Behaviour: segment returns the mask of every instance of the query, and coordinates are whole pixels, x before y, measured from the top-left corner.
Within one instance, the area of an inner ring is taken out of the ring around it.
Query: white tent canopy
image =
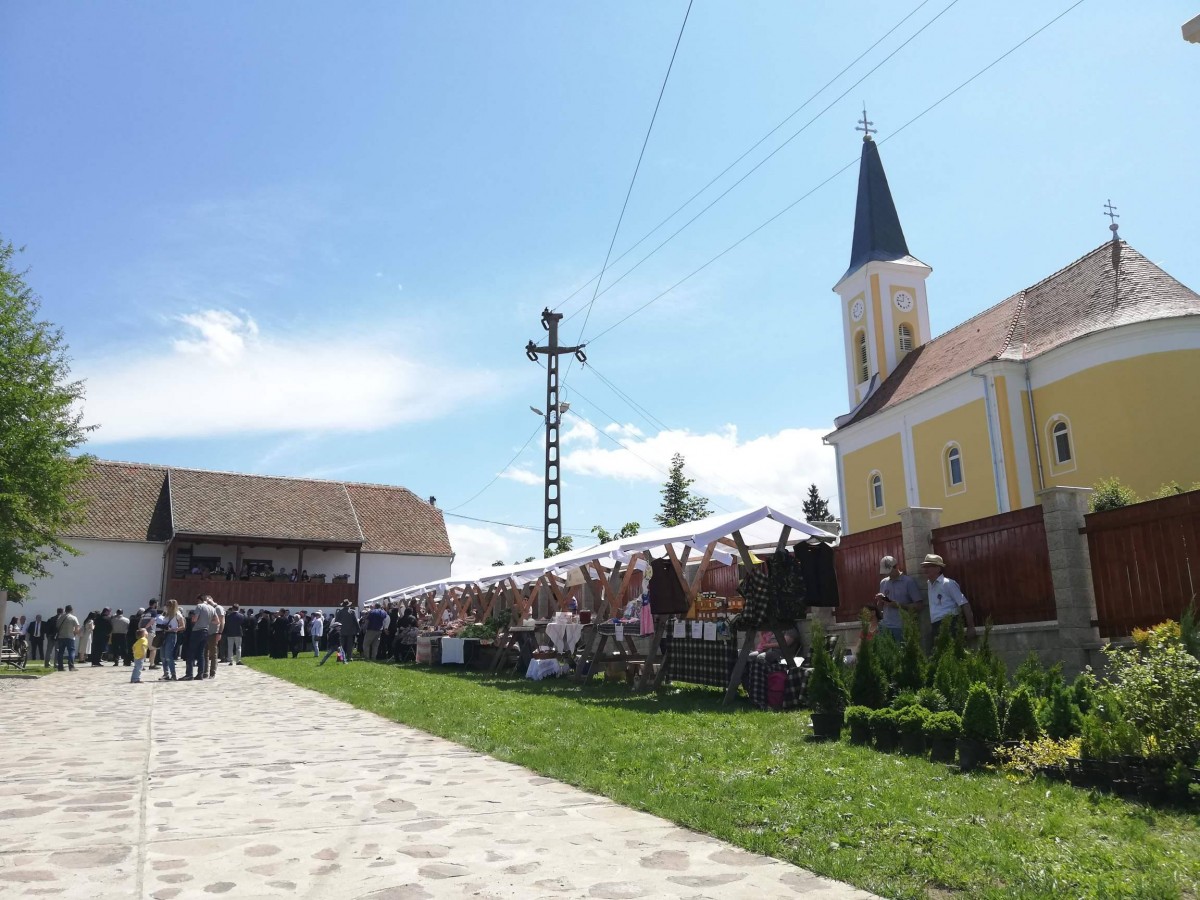
[[[678,554],[684,547],[702,551],[715,541],[739,531],[747,548],[773,546],[778,543],[783,525],[791,528],[788,544],[810,539],[834,540],[835,536],[802,520],[768,506],[732,513],[715,514],[687,524],[652,531],[579,550],[572,550],[547,558],[509,566],[490,567],[462,578],[449,578],[407,587],[373,598],[369,602],[415,597],[432,591],[440,595],[450,588],[472,585],[485,587],[510,578],[520,586],[549,573],[565,579],[572,570],[596,562],[608,569],[618,562],[627,563],[632,554],[673,545]],[[728,551],[716,551],[713,559],[727,566],[735,557]]]

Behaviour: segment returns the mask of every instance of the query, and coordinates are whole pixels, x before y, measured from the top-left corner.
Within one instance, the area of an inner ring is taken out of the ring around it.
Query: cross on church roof
[[[1110,230],[1115,232],[1118,226],[1116,224],[1115,219],[1120,217],[1116,212],[1116,208],[1111,203],[1111,199],[1109,199],[1105,206],[1105,213],[1110,219]]]
[[[873,122],[867,119],[867,113],[864,103],[863,113],[863,117],[856,126],[856,130],[864,132],[864,141],[871,141],[870,134],[877,133],[877,129],[872,128]]]

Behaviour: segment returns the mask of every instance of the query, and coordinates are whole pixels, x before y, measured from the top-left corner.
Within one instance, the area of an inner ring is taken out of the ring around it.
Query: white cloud
[[[521,484],[541,486],[544,482],[544,474],[530,471],[526,469],[516,468],[511,468],[501,473],[501,477]]]
[[[343,325],[337,330],[310,330],[300,333],[260,327],[248,313],[208,309],[177,317],[173,323],[183,334],[111,357],[80,361],[76,369],[86,380],[85,422],[101,426],[89,439],[93,445],[149,438],[208,437],[247,433],[309,433],[327,430],[372,431],[402,423],[446,416],[459,405],[495,390],[496,377],[486,372],[436,365],[436,353],[411,353],[375,322],[370,330]]]
[[[685,457],[685,475],[695,479],[694,489],[706,496],[728,498],[745,507],[769,504],[798,513],[811,483],[815,483],[823,497],[829,499],[832,510],[837,508],[837,488],[834,450],[822,444],[823,430],[799,428],[788,429],[747,440],[740,440],[736,426],[731,424],[716,432],[698,434],[676,429],[637,439],[618,438],[631,452],[598,441],[595,429],[579,427],[578,446],[563,455],[563,468],[573,475],[636,481],[662,482],[673,454],[679,452]]]
[[[452,568],[452,576],[459,577],[488,567],[497,560],[503,559],[507,563],[524,558],[534,551],[528,549],[530,532],[519,532],[510,528],[496,528],[447,522],[447,530],[455,556]],[[537,545],[538,537],[534,534],[533,545]]]

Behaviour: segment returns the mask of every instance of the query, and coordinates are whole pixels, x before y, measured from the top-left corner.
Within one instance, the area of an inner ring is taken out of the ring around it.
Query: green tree
[[[802,514],[807,522],[830,522],[833,518],[829,508],[828,501],[822,498],[815,483],[811,483],[809,488],[807,497],[804,501],[802,507]]]
[[[669,476],[660,492],[662,497],[660,512],[655,517],[655,521],[664,528],[671,527],[700,519],[711,514],[707,498],[694,493],[690,489],[695,479],[686,478],[683,471],[685,463],[683,455],[676,452],[672,458]]]
[[[556,542],[544,548],[544,557],[547,558],[558,554],[567,552],[573,549],[573,535],[561,534]]]
[[[491,567],[501,567],[507,564],[501,559],[493,562]]]
[[[1090,503],[1092,512],[1097,512],[1124,507],[1138,502],[1138,497],[1132,489],[1121,482],[1119,478],[1115,476],[1107,479],[1102,479],[1094,485]]]
[[[611,541],[636,536],[640,530],[640,523],[636,522],[628,522],[615,532],[610,532],[601,525],[594,525],[591,531],[596,537],[599,544],[605,544]]]
[[[89,472],[90,456],[71,456],[71,451],[82,445],[90,428],[83,425],[79,405],[84,395],[83,383],[71,380],[67,348],[60,329],[39,319],[40,303],[20,272],[13,267],[16,250],[11,244],[0,239],[0,589],[20,599],[24,589],[17,579],[29,583],[46,576],[48,562],[78,553],[61,538],[64,531],[82,518],[85,509],[76,489]]]

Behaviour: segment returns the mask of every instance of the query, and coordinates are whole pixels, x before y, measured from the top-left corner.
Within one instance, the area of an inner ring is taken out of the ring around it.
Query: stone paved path
[[[755,855],[328,698],[241,667],[222,667],[217,680],[200,683],[128,683],[129,668],[87,668],[34,680],[0,679],[0,897],[167,899],[284,897],[419,900],[426,898],[731,898],[870,898],[867,894],[772,859]]]

